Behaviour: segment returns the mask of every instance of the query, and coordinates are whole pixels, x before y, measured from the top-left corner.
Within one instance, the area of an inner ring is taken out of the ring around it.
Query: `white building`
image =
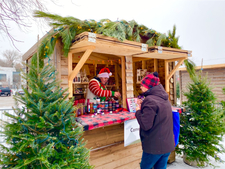
[[[11,87],[13,84],[13,72],[16,72],[16,69],[11,67],[0,67],[0,86],[7,86]]]

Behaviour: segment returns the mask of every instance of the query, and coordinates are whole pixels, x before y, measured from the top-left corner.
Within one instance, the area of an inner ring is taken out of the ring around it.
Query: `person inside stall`
[[[166,92],[163,87],[159,82],[160,80],[156,71],[152,74],[146,75],[141,82],[141,89],[145,97],[143,101],[138,99],[138,105],[136,108],[136,113],[135,115],[140,126],[140,137],[141,139],[143,152],[141,162],[141,169],[150,169],[154,167],[154,169],[166,169],[167,165],[168,158],[170,154],[175,148],[174,144],[173,125],[173,117],[171,105]]]
[[[97,98],[100,98],[101,102],[102,101],[106,100],[106,98],[111,97],[117,97],[117,98],[121,96],[122,95],[118,92],[107,90],[106,85],[108,81],[109,78],[112,74],[108,68],[102,68],[97,76],[90,80],[89,85],[87,92],[86,101],[86,103],[89,98],[89,102],[97,103],[96,102]]]

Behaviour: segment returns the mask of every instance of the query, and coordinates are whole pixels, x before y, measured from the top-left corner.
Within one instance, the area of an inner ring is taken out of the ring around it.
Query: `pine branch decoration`
[[[35,17],[45,18],[48,19],[49,25],[53,27],[53,31],[49,33],[49,35],[43,40],[42,44],[39,49],[39,52],[42,59],[52,54],[57,39],[62,39],[63,45],[64,56],[68,56],[69,49],[76,35],[86,31],[105,35],[111,37],[116,38],[121,41],[127,40],[139,42],[148,44],[148,46],[162,46],[176,48],[180,49],[180,46],[178,44],[178,38],[180,37],[175,37],[176,27],[174,26],[172,31],[173,32],[169,31],[167,36],[164,34],[158,33],[154,30],[149,28],[144,25],[138,25],[136,21],[132,20],[128,22],[128,21],[124,20],[116,21],[115,22],[108,19],[103,19],[98,22],[94,20],[85,20],[83,21],[77,18],[71,17],[64,17],[40,11],[36,11],[34,14]]]

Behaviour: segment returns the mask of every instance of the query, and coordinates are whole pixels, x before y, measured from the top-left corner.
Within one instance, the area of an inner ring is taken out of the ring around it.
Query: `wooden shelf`
[[[90,83],[88,82],[80,82],[82,83],[78,82],[73,82],[73,84],[75,84],[80,85],[78,84],[83,85],[88,85]]]
[[[116,87],[116,85],[106,85],[106,87]]]
[[[141,84],[141,82],[136,82],[136,84]]]

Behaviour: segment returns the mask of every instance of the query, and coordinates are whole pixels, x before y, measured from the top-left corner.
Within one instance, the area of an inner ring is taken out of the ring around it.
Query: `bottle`
[[[97,109],[100,109],[101,107],[101,105],[100,98],[98,98],[96,99]]]
[[[119,102],[120,101],[116,100],[115,105],[116,109],[119,109]]]
[[[91,101],[90,106],[90,114],[93,114],[94,113],[93,104]]]
[[[81,111],[80,106],[77,110],[77,116],[81,116]]]
[[[97,113],[97,104],[93,104],[93,112],[96,113]]]
[[[90,106],[89,99],[87,99],[87,112],[89,115],[90,111]]]
[[[109,105],[108,103],[109,107],[108,108],[110,112],[111,110],[112,112],[112,101],[109,101]]]
[[[116,110],[116,106],[115,101],[112,101],[112,111],[115,111]]]
[[[108,103],[108,101],[105,101],[105,106],[104,104],[105,108],[104,110],[106,110],[103,112],[108,112],[108,106],[109,108]]]
[[[97,104],[100,104],[100,98],[97,98],[96,101]]]
[[[104,101],[102,101],[101,104],[101,108],[104,112],[105,105]]]
[[[80,107],[81,116],[84,115],[83,108],[83,104],[81,102]]]

